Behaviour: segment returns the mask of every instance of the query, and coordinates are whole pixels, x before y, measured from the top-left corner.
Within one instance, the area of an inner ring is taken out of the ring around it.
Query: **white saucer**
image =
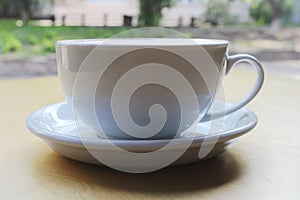
[[[93,157],[85,147],[77,133],[77,129],[73,118],[73,114],[71,108],[66,102],[62,102],[41,109],[31,114],[27,121],[27,126],[32,133],[41,138],[54,150],[64,156],[76,160],[92,164],[103,165],[98,160]],[[173,148],[178,149],[183,148],[185,144],[189,143],[193,140],[192,144],[182,156],[171,165],[178,165],[190,163],[210,158],[215,156],[225,151],[232,142],[252,129],[257,123],[257,118],[255,114],[244,108],[224,117],[224,124],[217,133],[206,135],[201,134],[201,130],[207,130],[207,129],[211,122],[204,122],[198,123],[196,138],[190,138],[187,134],[185,137],[177,138],[175,143],[173,143]],[[162,140],[114,140],[113,143],[122,148],[132,152],[149,152],[157,150],[170,142],[170,139],[164,139]],[[83,142],[93,146],[94,150],[113,157],[117,153],[114,148],[111,147],[111,142],[106,139],[102,139],[96,136],[96,133],[87,130],[88,139]],[[218,140],[210,152],[205,157],[199,158],[198,153],[200,148],[204,145],[208,145],[210,140],[212,141],[216,139],[218,136]]]

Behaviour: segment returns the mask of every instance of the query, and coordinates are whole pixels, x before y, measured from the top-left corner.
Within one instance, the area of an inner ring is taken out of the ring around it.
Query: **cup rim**
[[[139,46],[143,47],[147,46],[151,47],[174,46],[179,46],[181,47],[186,46],[190,47],[191,46],[219,46],[228,45],[230,41],[218,39],[195,38],[110,38],[104,39],[106,38],[102,38],[100,39],[84,39],[64,40],[60,40],[56,42],[57,47],[58,46],[99,46],[108,46],[115,47],[113,46],[120,47],[122,46],[127,47],[132,47]]]

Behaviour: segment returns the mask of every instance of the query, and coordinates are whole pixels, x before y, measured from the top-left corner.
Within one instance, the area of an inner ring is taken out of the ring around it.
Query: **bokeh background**
[[[63,39],[101,38],[107,38],[126,30],[137,27],[151,27],[156,26],[170,28],[181,32],[192,38],[210,38],[225,39],[231,42],[230,53],[250,53],[262,61],[268,73],[300,79],[300,0],[0,0],[0,79],[8,79],[43,76],[53,76],[57,75],[55,56],[55,41]]]

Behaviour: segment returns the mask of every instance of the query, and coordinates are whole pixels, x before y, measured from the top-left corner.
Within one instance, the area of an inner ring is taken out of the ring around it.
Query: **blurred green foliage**
[[[250,13],[252,17],[258,24],[259,25],[271,24],[275,14],[276,10],[275,9],[271,7],[270,3],[266,0],[249,0],[247,1],[251,4],[250,9]],[[278,4],[279,7],[279,4],[282,10],[283,11],[280,10],[281,19],[283,23],[290,23],[293,7],[294,3],[295,5],[295,0],[285,0],[280,2],[275,0],[274,2]]]
[[[108,38],[114,35],[128,29],[124,27],[70,27],[56,26],[46,27],[36,26],[34,22],[30,22],[25,25],[20,27],[16,26],[16,20],[0,20],[0,53],[23,52],[29,54],[38,54],[51,53],[55,52],[55,43],[57,40],[74,39],[101,38]]]
[[[224,24],[229,25],[236,24],[237,22],[237,20],[235,16],[231,15],[229,11],[230,9],[230,0],[221,1],[219,0],[211,0],[207,2],[207,6],[206,10],[204,14],[205,20],[205,22],[211,23],[213,25]]]
[[[139,26],[148,26],[146,27],[153,26],[159,26],[162,18],[162,9],[166,7],[171,7],[175,5],[176,1],[174,0],[139,0],[139,10],[140,12],[138,20]]]

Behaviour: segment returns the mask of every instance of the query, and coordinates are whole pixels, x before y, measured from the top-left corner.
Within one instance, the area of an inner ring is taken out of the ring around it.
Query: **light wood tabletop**
[[[259,120],[257,127],[235,143],[230,150],[213,159],[178,167],[171,167],[147,174],[130,174],[117,171],[106,167],[94,166],[65,158],[55,152],[42,140],[31,133],[26,127],[26,119],[33,112],[38,109],[64,100],[58,78],[54,77],[12,80],[0,80],[0,87],[1,94],[0,103],[0,131],[1,135],[0,150],[0,199],[155,199],[278,199],[299,199],[300,163],[300,81],[295,79],[279,77],[267,74],[265,83],[261,93],[246,107],[257,114]],[[254,76],[253,72],[240,70],[232,74],[230,78],[226,78],[225,87],[228,101],[232,102],[238,100],[252,83]]]

